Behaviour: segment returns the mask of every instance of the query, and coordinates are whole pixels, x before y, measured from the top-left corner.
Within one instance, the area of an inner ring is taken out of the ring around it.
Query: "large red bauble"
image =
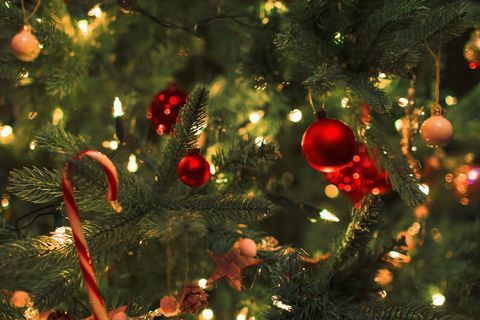
[[[173,85],[166,90],[159,92],[154,98],[150,104],[147,112],[147,116],[152,122],[158,135],[171,132],[174,125],[177,121],[180,110],[185,105],[187,97],[187,93],[178,89]]]
[[[388,181],[386,173],[377,168],[375,163],[369,156],[365,145],[359,144],[352,161],[347,164],[344,168],[336,172],[326,174],[326,179],[331,183],[335,185],[355,203],[357,203],[370,193],[377,195],[385,194],[391,190],[391,186]]]
[[[178,165],[177,171],[179,179],[185,184],[192,187],[199,187],[206,183],[210,176],[210,166],[207,160],[198,152],[194,152],[187,155],[181,159]]]
[[[319,119],[306,130],[302,139],[302,151],[308,163],[316,170],[327,173],[337,171],[347,165],[352,159],[355,153],[356,147],[356,143],[354,134],[350,127],[340,120],[329,118],[323,118],[319,115]]]

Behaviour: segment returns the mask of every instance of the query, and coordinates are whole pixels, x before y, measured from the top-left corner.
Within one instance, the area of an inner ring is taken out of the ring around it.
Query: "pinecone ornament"
[[[182,295],[183,298],[181,304],[180,309],[182,313],[196,314],[200,311],[204,309],[208,304],[208,294],[201,288],[197,285],[188,285],[184,287]]]
[[[71,315],[67,313],[69,312],[64,311],[54,311],[48,315],[47,320],[75,320],[75,318]]]

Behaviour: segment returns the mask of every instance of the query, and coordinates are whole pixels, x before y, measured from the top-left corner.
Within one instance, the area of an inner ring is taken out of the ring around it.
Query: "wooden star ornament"
[[[229,284],[238,291],[241,291],[241,283],[243,270],[251,266],[259,265],[264,261],[253,257],[247,257],[241,254],[240,245],[242,239],[238,239],[234,244],[228,253],[219,253],[209,252],[209,254],[216,266],[215,270],[208,280],[207,284],[211,284],[216,281],[224,277],[228,279]]]

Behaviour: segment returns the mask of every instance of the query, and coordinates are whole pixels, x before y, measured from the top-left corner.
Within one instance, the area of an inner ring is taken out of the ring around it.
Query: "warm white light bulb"
[[[430,190],[428,185],[426,184],[423,184],[419,185],[419,190],[426,195],[428,195]]]
[[[84,36],[88,35],[89,30],[88,29],[88,21],[86,20],[79,20],[77,23],[80,31]]]
[[[64,117],[64,113],[62,109],[59,107],[57,107],[54,111],[52,117],[52,123],[54,126],[58,125],[63,118]]]
[[[129,157],[129,160],[127,166],[127,170],[130,172],[136,172],[138,169],[138,165],[136,160],[136,156],[133,154],[132,153]]]
[[[209,320],[213,319],[214,315],[214,313],[212,309],[207,309],[209,308],[205,309],[204,309],[201,314],[203,319],[205,320]]]
[[[249,114],[249,121],[254,124],[258,123],[260,120],[264,115],[264,111],[260,110],[259,111],[253,112]]]
[[[321,219],[332,222],[338,222],[340,221],[338,217],[336,215],[329,211],[325,209],[324,209],[320,211],[319,216],[320,214]]]
[[[120,97],[116,97],[114,98],[113,107],[113,115],[115,118],[123,116],[124,114],[122,107],[122,103],[119,98]]]
[[[302,120],[302,114],[301,110],[297,109],[295,109],[289,112],[288,119],[292,122],[296,123]]]
[[[12,127],[8,125],[5,125],[0,127],[0,137],[3,138],[7,138],[13,134],[13,129]]]
[[[441,306],[445,303],[446,299],[446,298],[443,294],[439,293],[436,293],[432,295],[432,304],[435,306]]]
[[[101,9],[99,4],[96,4],[93,8],[88,11],[88,15],[94,17],[99,18],[101,17],[103,13]]]
[[[200,279],[198,282],[198,286],[203,289],[206,289],[207,287],[208,280],[206,279]]]

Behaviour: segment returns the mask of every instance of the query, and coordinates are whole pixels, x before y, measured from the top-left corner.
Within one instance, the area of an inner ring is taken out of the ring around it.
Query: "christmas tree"
[[[301,0],[159,1],[137,0],[78,1],[2,0],[0,4],[1,49],[0,54],[0,197],[0,318],[12,320],[96,319],[101,320],[208,319],[476,319],[480,313],[479,238],[480,115],[475,111],[480,94],[479,78],[480,57],[480,5],[474,1],[416,0]]]

